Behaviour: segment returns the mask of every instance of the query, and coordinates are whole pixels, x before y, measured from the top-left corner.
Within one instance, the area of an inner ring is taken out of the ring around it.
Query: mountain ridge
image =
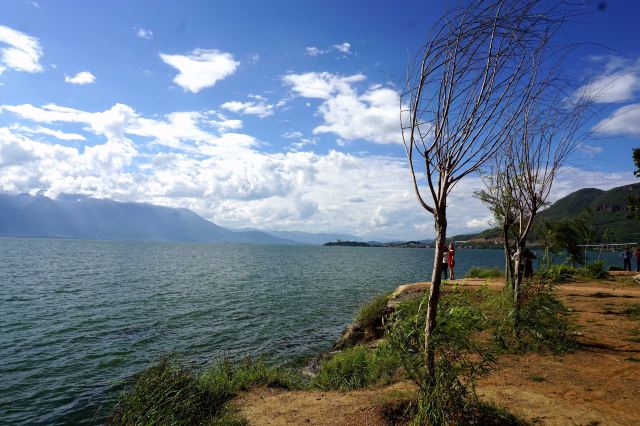
[[[278,244],[301,245],[296,241],[276,237],[261,231],[234,232],[205,219],[188,209],[159,206],[145,203],[121,202],[72,194],[62,194],[54,199],[42,195],[16,194],[0,193],[0,236],[10,237],[59,238],[101,240],[124,240],[233,243]]]

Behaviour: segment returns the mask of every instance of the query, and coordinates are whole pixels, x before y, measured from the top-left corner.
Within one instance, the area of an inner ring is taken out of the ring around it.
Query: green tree
[[[627,217],[630,218],[640,219],[640,194],[636,195],[631,195],[627,197],[628,204],[626,208]],[[636,169],[633,174],[640,179],[640,148],[633,148],[632,152],[632,156]]]

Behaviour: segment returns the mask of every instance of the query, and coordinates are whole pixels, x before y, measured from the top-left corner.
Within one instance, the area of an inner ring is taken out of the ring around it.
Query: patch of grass
[[[562,283],[571,281],[574,275],[578,274],[578,269],[571,265],[565,264],[553,264],[545,268],[541,269],[535,274],[540,278],[553,283]]]
[[[375,297],[361,307],[355,317],[355,323],[359,326],[365,329],[381,327],[382,325],[382,319],[391,293],[384,293]]]
[[[508,289],[495,299],[492,313],[494,323],[491,331],[495,342],[501,352],[512,353],[541,352],[564,353],[572,350],[576,344],[573,332],[575,327],[570,320],[570,310],[553,294],[553,287],[539,277],[535,277],[524,284],[522,292],[520,318],[518,330],[514,330],[514,313],[511,293]]]
[[[295,386],[298,380],[292,372],[279,368],[270,368],[261,360],[254,361],[246,359],[237,365],[224,359],[203,372],[182,366],[177,362],[167,358],[135,375],[125,385],[125,389],[119,397],[106,422],[115,425],[146,424],[192,425],[197,424],[243,425],[247,423],[226,404],[240,391],[254,385],[275,386],[289,388]]]
[[[578,275],[585,279],[603,279],[608,277],[608,274],[604,267],[606,263],[605,259],[586,264],[583,268],[578,269]]]
[[[624,313],[627,316],[634,320],[639,320],[640,322],[640,304],[632,304],[625,308]]]
[[[543,376],[535,375],[531,375],[527,377],[529,380],[540,383],[545,381],[545,379]]]
[[[480,278],[484,279],[495,278],[503,278],[505,273],[501,270],[496,268],[472,267],[465,273],[465,278]]]
[[[633,357],[629,357],[625,359],[626,361],[635,362],[640,362],[640,358]]]
[[[640,343],[640,337],[632,337],[624,339],[626,341],[637,343]]]
[[[347,390],[391,383],[398,378],[398,371],[401,366],[400,358],[387,344],[383,343],[372,350],[365,346],[357,346],[349,348],[331,357],[320,362],[318,372],[312,384],[322,389],[332,389]]]

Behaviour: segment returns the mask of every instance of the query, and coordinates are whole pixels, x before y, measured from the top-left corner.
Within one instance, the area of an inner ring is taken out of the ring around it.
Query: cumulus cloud
[[[65,76],[65,82],[72,84],[81,85],[91,84],[95,82],[96,78],[91,72],[87,71],[82,71],[73,76]]]
[[[11,113],[22,119],[62,126],[67,122],[97,136],[70,147],[56,141],[54,136],[35,126],[43,138],[35,141],[23,125],[0,128],[0,191],[21,192],[46,191],[48,195],[79,193],[125,201],[138,201],[191,209],[222,226],[325,232],[329,231],[387,238],[417,239],[433,237],[433,218],[417,204],[404,158],[346,153],[335,150],[319,153],[297,150],[286,152],[263,152],[261,143],[250,135],[219,130],[226,117],[214,111],[173,112],[162,117],[146,117],[125,104],[117,104],[103,111],[91,112],[51,104],[40,107],[26,105],[0,107],[4,114]],[[470,176],[455,186],[448,203],[450,234],[481,230],[490,213],[471,194],[483,186],[478,176]],[[580,169],[569,169],[560,174],[554,188],[554,199],[585,186],[593,186],[605,189],[635,181],[631,172],[612,174],[591,172]],[[304,133],[292,130],[281,136],[294,142],[304,139]]]
[[[367,79],[364,75],[341,76],[325,72],[311,72],[303,74],[290,74],[283,77],[283,81],[291,87],[292,92],[302,97],[324,99],[323,103],[319,106],[318,111],[325,121],[313,130],[314,134],[332,133],[345,140],[363,139],[369,141],[382,144],[391,143],[401,143],[400,127],[398,120],[399,99],[395,90],[378,85],[371,86],[361,94],[353,85]]]
[[[590,145],[583,143],[579,143],[576,148],[578,151],[591,156],[595,156],[595,155],[600,153],[604,150],[601,147],[597,146]]]
[[[597,133],[609,135],[632,136],[640,136],[640,103],[632,104],[617,109],[607,118],[602,120],[591,129]]]
[[[599,57],[591,57],[592,62],[600,63],[603,69],[602,73],[599,73],[588,82],[577,90],[575,96],[583,96],[591,99],[597,103],[617,103],[631,100],[640,89],[640,60],[634,61],[624,58],[612,56],[608,57]]]
[[[0,46],[5,45],[9,45],[0,48],[0,73],[7,68],[30,73],[42,72],[43,68],[39,62],[43,52],[38,39],[8,27],[0,25]]]
[[[152,38],[153,38],[154,35],[152,30],[143,28],[137,28],[136,32],[136,36],[140,38],[148,40]]]
[[[274,106],[266,102],[266,99],[258,96],[256,101],[249,101],[245,102],[237,101],[229,101],[222,104],[219,106],[223,109],[236,113],[248,115],[255,115],[261,118],[264,118],[273,115]]]
[[[196,93],[205,88],[211,87],[215,85],[217,81],[221,80],[234,73],[239,65],[239,62],[234,60],[233,56],[229,53],[223,52],[213,49],[195,49],[189,54],[182,55],[178,54],[172,55],[161,53],[160,56],[164,62],[178,70],[178,73],[173,81],[185,90]]]

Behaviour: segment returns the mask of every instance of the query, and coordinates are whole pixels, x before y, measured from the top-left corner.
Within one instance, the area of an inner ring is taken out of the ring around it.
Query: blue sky
[[[452,1],[251,2],[245,1],[107,1],[3,1],[0,31],[0,192],[80,193],[100,197],[189,208],[222,226],[317,232],[344,232],[363,236],[412,239],[432,237],[433,221],[418,205],[412,192],[399,132],[397,90],[410,57],[420,45],[432,23]],[[585,44],[568,59],[567,68],[581,86],[596,94],[598,114],[588,125],[598,130],[581,144],[554,188],[555,198],[586,186],[608,188],[634,182],[631,148],[640,144],[640,37],[637,29],[640,1],[610,1],[600,10],[583,16],[564,30],[563,40]],[[489,215],[471,195],[482,183],[472,175],[457,187],[450,200],[449,233],[475,231],[487,226]],[[587,2],[583,10],[595,10],[600,2]]]

